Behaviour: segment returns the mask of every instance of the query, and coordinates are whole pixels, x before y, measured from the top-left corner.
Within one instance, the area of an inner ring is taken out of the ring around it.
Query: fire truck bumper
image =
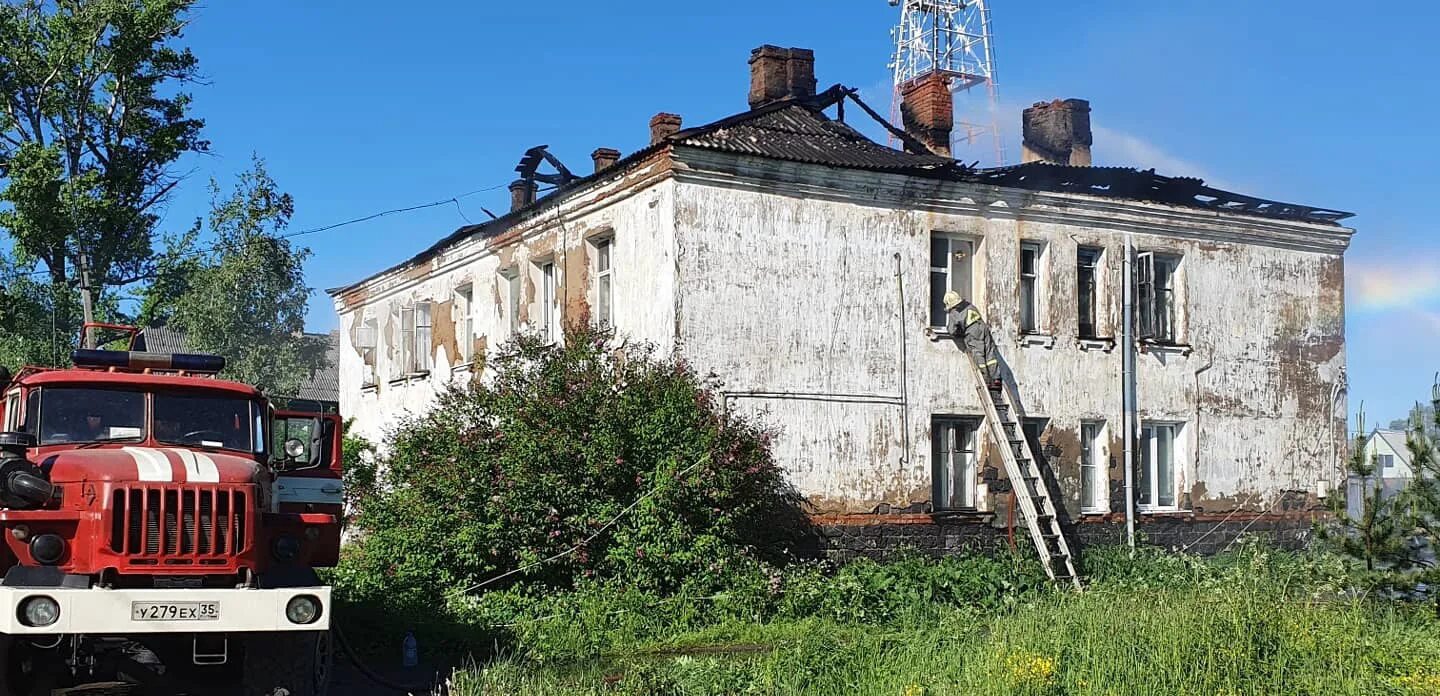
[[[329,586],[274,589],[132,589],[128,590],[0,587],[0,634],[110,634],[232,632],[328,631],[332,606]]]

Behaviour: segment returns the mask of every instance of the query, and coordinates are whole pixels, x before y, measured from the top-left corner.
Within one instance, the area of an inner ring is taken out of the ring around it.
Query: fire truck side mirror
[[[325,415],[315,414],[283,413],[276,416],[274,427],[273,463],[277,468],[293,471],[332,467],[336,453],[336,442],[335,420]]]

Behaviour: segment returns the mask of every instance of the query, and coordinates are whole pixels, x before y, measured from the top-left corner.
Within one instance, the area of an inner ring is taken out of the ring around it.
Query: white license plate
[[[132,602],[132,621],[210,621],[219,620],[219,601],[209,601],[207,602]]]

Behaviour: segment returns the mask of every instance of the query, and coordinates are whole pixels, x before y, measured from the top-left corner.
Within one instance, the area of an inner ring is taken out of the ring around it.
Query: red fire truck
[[[218,356],[79,349],[66,369],[27,367],[12,377],[0,373],[0,536],[0,696],[29,696],[92,683],[135,683],[144,694],[211,694],[237,689],[245,695],[315,696],[327,692],[332,653],[330,588],[320,582],[314,569],[336,564],[343,507],[339,416],[276,410],[256,388],[216,377],[225,364]]]

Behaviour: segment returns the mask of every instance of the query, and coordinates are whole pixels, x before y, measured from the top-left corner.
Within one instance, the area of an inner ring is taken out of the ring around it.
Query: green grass
[[[1440,623],[1416,608],[1378,606],[1361,601],[1313,603],[1285,600],[1241,590],[1121,590],[1098,588],[1081,594],[1051,595],[1012,609],[989,613],[947,608],[921,624],[880,626],[807,620],[755,624],[729,623],[633,646],[596,659],[534,663],[520,656],[456,674],[451,685],[456,696],[491,694],[879,694],[898,695],[987,693],[992,694],[1440,694]]]
[[[1145,550],[1134,559],[1124,548],[1092,549],[1085,556],[1088,587],[1083,593],[1058,590],[1025,558],[952,557],[936,562],[913,557],[883,564],[860,562],[837,569],[802,565],[783,570],[756,567],[733,573],[720,585],[693,586],[669,597],[647,594],[615,581],[594,583],[563,593],[523,587],[447,604],[448,629],[466,650],[486,652],[486,662],[453,675],[451,693],[460,696],[503,694],[617,694],[621,695],[842,694],[909,696],[978,693],[1021,696],[1342,694],[1440,695],[1440,624],[1430,606],[1366,600],[1363,581],[1346,562],[1332,555],[1281,553],[1259,546],[1248,546],[1210,559]]]

